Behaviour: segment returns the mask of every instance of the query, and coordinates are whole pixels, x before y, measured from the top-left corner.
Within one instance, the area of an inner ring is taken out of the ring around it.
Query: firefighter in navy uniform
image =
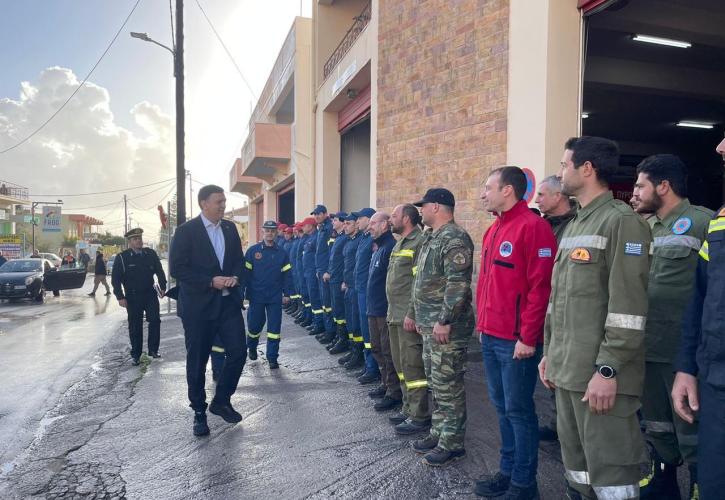
[[[246,297],[249,302],[247,314],[247,343],[250,360],[257,360],[257,347],[262,330],[266,322],[266,335],[267,339],[266,354],[270,369],[280,368],[277,362],[281,333],[282,305],[289,303],[292,284],[292,268],[287,252],[276,241],[278,225],[273,221],[266,221],[263,225],[263,241],[249,248],[245,255]]]
[[[317,205],[310,215],[314,216],[318,228],[317,235],[315,260],[316,276],[318,280],[318,285],[323,313],[322,317],[324,332],[316,337],[322,344],[327,344],[333,341],[337,335],[336,328],[332,315],[332,302],[330,290],[330,281],[324,279],[324,275],[329,271],[330,250],[335,240],[332,222],[324,205]]]
[[[160,330],[159,295],[164,296],[167,284],[166,277],[158,256],[154,250],[147,248],[143,248],[143,229],[135,228],[128,231],[125,235],[129,248],[119,253],[116,258],[112,273],[112,280],[113,292],[121,306],[127,309],[132,361],[133,365],[138,365],[142,351],[143,337],[143,318],[145,313],[148,324],[148,355],[154,358],[159,358]],[[158,279],[159,292],[155,289],[154,274]]]
[[[342,289],[342,284],[344,280],[344,248],[350,239],[344,232],[344,222],[348,215],[345,211],[332,214],[333,231],[336,235],[330,251],[330,255],[328,272],[323,275],[323,280],[328,281],[330,286],[333,320],[336,326],[337,338],[328,344],[328,351],[332,354],[346,352],[349,348],[347,325],[345,310],[345,293]]]

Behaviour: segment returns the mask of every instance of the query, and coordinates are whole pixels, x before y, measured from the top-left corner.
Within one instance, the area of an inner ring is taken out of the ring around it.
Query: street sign
[[[4,236],[0,236],[0,251],[2,251],[3,256],[9,259],[22,257],[22,236],[14,235],[6,235]]]
[[[61,206],[44,206],[42,212],[42,232],[61,232]]]

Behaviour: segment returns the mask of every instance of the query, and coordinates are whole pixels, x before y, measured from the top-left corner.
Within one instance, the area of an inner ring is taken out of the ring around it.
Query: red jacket
[[[481,262],[477,290],[477,310],[478,314],[477,329],[486,334],[509,340],[521,340],[525,345],[534,346],[543,343],[543,328],[551,287],[551,278],[557,247],[555,236],[547,221],[531,212],[525,201],[521,201],[510,210],[499,215],[494,223],[484,234],[481,255]]]

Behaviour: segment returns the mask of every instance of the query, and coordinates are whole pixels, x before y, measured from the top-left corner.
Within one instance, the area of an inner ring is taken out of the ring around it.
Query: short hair
[[[408,203],[403,205],[402,210],[402,215],[407,216],[410,220],[412,225],[417,226],[422,226],[422,218],[417,208],[412,204]]]
[[[595,170],[597,177],[600,183],[608,185],[612,180],[619,164],[619,148],[615,142],[606,138],[589,136],[581,136],[574,142],[572,152],[572,159],[575,169],[577,169],[589,160]]]
[[[516,166],[504,166],[492,170],[489,176],[500,174],[499,183],[501,188],[508,185],[512,186],[517,200],[522,200],[527,190],[528,181],[523,170]]]
[[[224,189],[216,185],[205,185],[199,190],[198,195],[198,202],[199,204],[203,201],[207,200],[212,194],[217,193],[224,193]]]
[[[576,143],[577,143],[578,139],[577,137],[570,137],[565,143],[564,148],[568,150],[573,150]]]
[[[561,180],[557,175],[552,175],[543,179],[540,184],[547,186],[554,191],[561,192],[562,188],[561,184]]]
[[[636,174],[646,174],[651,182],[656,186],[665,180],[668,181],[673,191],[677,196],[682,197],[687,196],[687,175],[686,166],[679,157],[671,154],[657,154],[645,158],[637,167]]]

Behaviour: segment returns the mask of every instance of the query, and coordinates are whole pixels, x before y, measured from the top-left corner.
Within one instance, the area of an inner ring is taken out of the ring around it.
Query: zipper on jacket
[[[515,315],[515,324],[514,335],[517,339],[521,337],[520,332],[520,308],[521,294],[517,294],[516,300]]]

